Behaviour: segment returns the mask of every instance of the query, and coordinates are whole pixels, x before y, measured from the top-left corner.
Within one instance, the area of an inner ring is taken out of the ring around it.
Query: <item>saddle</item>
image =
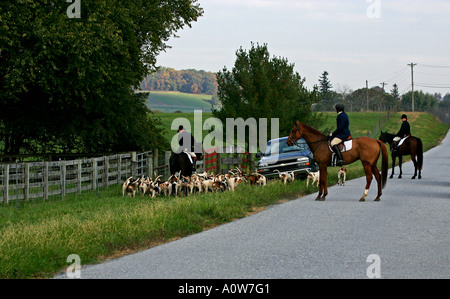
[[[352,136],[350,136],[348,140],[341,142],[338,146],[341,152],[342,153],[351,150],[352,148],[353,143]],[[332,149],[331,145],[331,141],[332,140],[328,141],[328,146],[330,150],[332,153],[331,164],[329,165],[333,167],[337,166],[336,163],[337,157],[335,153]]]
[[[400,147],[405,140],[411,136],[412,135],[409,135],[401,139],[398,143],[397,147]]]
[[[338,145],[339,148],[341,152],[345,152],[351,150],[352,148],[353,140],[351,139],[344,141],[339,144]],[[331,146],[331,140],[328,141],[328,146],[331,152],[334,153]],[[352,138],[351,136],[348,138]]]

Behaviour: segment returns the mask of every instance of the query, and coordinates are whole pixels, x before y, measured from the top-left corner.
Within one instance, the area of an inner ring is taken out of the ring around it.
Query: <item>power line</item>
[[[416,86],[430,88],[438,88],[449,89],[450,87],[449,85],[445,86],[430,85],[426,84],[422,84],[416,83]]]
[[[450,76],[450,74],[435,74],[431,73],[419,72],[416,71],[416,73],[425,75],[434,76],[439,76],[446,77]]]
[[[433,68],[450,68],[450,66],[446,66],[432,65],[421,64],[420,66],[428,67]]]

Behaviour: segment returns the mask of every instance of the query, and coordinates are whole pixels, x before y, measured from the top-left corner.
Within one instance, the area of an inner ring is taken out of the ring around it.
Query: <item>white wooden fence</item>
[[[163,169],[165,167],[157,167],[158,163],[158,156],[157,151],[152,152],[119,154],[95,158],[66,161],[36,162],[28,162],[4,164],[0,164],[0,202],[7,203],[13,200],[27,200],[39,198],[47,199],[51,196],[56,195],[61,196],[63,200],[65,195],[71,193],[80,193],[84,191],[96,191],[101,187],[108,188],[108,186],[116,184],[121,184],[130,176],[138,176],[151,173],[159,168]]]
[[[50,195],[63,198],[68,194],[87,192],[98,192],[100,188],[107,188],[111,185],[121,185],[130,175],[136,178],[144,175],[154,177],[161,174],[165,180],[170,177],[169,165],[170,151],[166,151],[159,155],[158,149],[141,153],[134,152],[94,158],[65,161],[27,162],[0,164],[0,203],[6,204],[12,201],[39,199],[49,200]],[[235,167],[237,162],[240,167],[248,168],[239,164],[248,158],[235,158],[233,154],[226,154],[225,158],[211,151],[203,154],[204,160],[196,162],[197,173],[206,170],[216,172],[224,172],[222,165]]]

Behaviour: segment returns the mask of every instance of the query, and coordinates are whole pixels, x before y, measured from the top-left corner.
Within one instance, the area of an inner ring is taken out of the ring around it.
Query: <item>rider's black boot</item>
[[[395,142],[394,140],[393,144],[392,153],[396,154],[395,153],[397,152],[398,146],[398,142]]]
[[[346,163],[345,162],[342,157],[342,154],[338,146],[339,145],[335,145],[334,147],[333,145],[333,150],[335,153],[337,157],[336,164],[338,166],[342,166]]]

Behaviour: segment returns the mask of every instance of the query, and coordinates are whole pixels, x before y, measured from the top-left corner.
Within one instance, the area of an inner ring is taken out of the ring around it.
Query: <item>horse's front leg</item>
[[[325,201],[327,194],[327,165],[320,164],[319,169],[320,169],[319,186],[319,193],[316,199],[316,201]]]
[[[399,155],[399,169],[400,173],[398,177],[400,180],[402,177],[402,155]]]

